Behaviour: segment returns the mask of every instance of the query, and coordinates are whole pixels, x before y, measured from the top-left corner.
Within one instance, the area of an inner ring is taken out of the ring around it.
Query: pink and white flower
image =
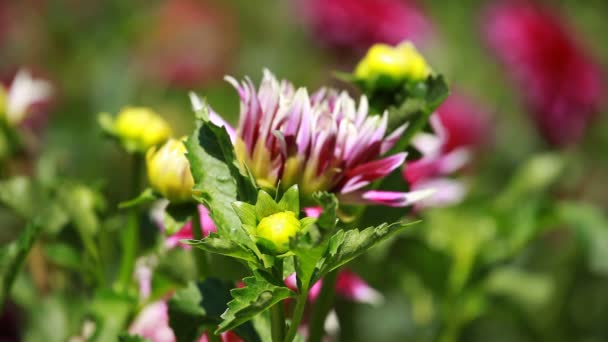
[[[34,79],[28,70],[23,69],[18,71],[10,86],[6,89],[0,85],[0,115],[3,115],[8,123],[12,125],[18,125],[25,119],[32,105],[48,100],[52,92],[52,87],[47,80]]]
[[[450,151],[446,151],[447,134],[437,113],[430,118],[431,125],[434,130],[434,134],[425,132],[419,133],[412,139],[412,145],[422,154],[421,158],[409,163],[402,173],[413,191],[434,190],[433,194],[417,204],[418,207],[430,207],[443,206],[456,203],[462,200],[466,193],[466,189],[461,182],[447,178],[447,176],[465,166],[470,159],[471,155],[470,149],[463,147],[457,148]]]
[[[240,83],[232,77],[226,78],[237,90],[241,100],[240,122],[233,139],[238,159],[248,167],[262,188],[275,188],[279,183],[286,188],[297,183],[303,196],[308,196],[317,191],[328,191],[336,193],[344,202],[357,203],[373,203],[394,206],[409,206],[429,192],[400,192],[366,191],[365,187],[374,181],[382,178],[403,165],[407,153],[398,153],[389,156],[385,155],[398,140],[407,125],[401,126],[391,133],[387,133],[388,113],[370,116],[367,97],[362,96],[358,103],[345,92],[323,88],[310,95],[305,88],[296,88],[285,80],[279,81],[266,69],[261,84],[257,90],[249,78]],[[193,96],[193,106],[198,107],[198,100]]]
[[[342,269],[338,274],[336,284],[336,294],[346,299],[361,303],[365,303],[373,305],[378,305],[382,303],[384,299],[381,293],[371,287],[361,278],[353,272],[347,269]],[[308,299],[311,301],[315,301],[319,294],[322,287],[323,280],[319,280],[309,289]],[[285,279],[285,285],[296,292],[297,286],[296,274],[294,273]]]

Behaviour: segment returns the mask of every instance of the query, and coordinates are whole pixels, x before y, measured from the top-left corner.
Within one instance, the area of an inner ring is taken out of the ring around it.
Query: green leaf
[[[321,229],[329,231],[333,230],[336,226],[338,219],[337,220],[338,201],[335,195],[327,192],[318,192],[313,194],[313,198],[323,209],[321,214],[317,220],[317,224]]]
[[[98,123],[104,133],[110,136],[114,136],[115,135],[114,124],[114,120],[113,116],[109,113],[105,112],[103,112],[98,115],[97,120],[98,118]]]
[[[203,297],[203,301],[202,304],[208,316],[213,318],[219,324],[221,321],[221,315],[227,310],[227,304],[231,299],[230,291],[233,286],[232,282],[228,282],[215,278],[207,278],[205,281],[199,284],[199,289]],[[250,322],[247,322],[231,330],[247,342],[262,342],[260,337]]]
[[[95,334],[91,340],[100,342],[116,340],[123,330],[126,325],[131,314],[136,304],[136,299],[110,290],[99,290],[95,295],[93,300],[90,304],[90,312],[96,320],[96,327]]]
[[[189,283],[187,287],[176,291],[168,303],[169,324],[174,332],[178,342],[189,342],[197,340],[203,332],[205,324],[211,324],[202,305],[203,298],[197,286],[193,283]]]
[[[186,155],[189,161],[192,174],[195,181],[194,191],[199,193],[194,197],[207,207],[220,235],[259,253],[255,243],[241,226],[241,222],[231,204],[238,200],[240,195],[248,202],[248,191],[238,188],[243,182],[234,153],[234,149],[224,128],[220,128],[209,121],[205,105],[198,114],[197,130],[188,138],[185,144],[188,151]]]
[[[322,257],[327,247],[327,240],[325,242],[316,246],[298,246],[292,249],[293,253],[296,255],[295,262],[295,266],[298,288],[300,292],[308,291],[315,282],[312,282],[314,273],[319,261]]]
[[[254,203],[257,195],[257,188],[255,180],[248,170],[242,170],[238,161],[229,135],[224,127],[220,127],[210,122],[209,108],[205,101],[197,97],[194,93],[190,93],[191,102],[200,126],[199,130],[199,142],[201,147],[205,148],[205,142],[213,146],[215,141],[216,148],[209,149],[209,153],[216,155],[220,159],[224,160],[229,168],[230,173],[237,183],[238,187],[238,200]]]
[[[295,184],[288,189],[283,195],[281,199],[278,204],[280,209],[283,211],[291,211],[297,214],[295,215],[299,217],[300,209],[300,204],[298,184]]]
[[[262,220],[262,219],[266,217],[282,211],[278,204],[275,201],[265,190],[259,190],[257,201],[255,205],[255,209],[256,217],[258,222]]]
[[[255,316],[265,311],[277,303],[292,296],[293,292],[284,286],[279,286],[271,283],[260,275],[256,273],[253,277],[244,278],[245,287],[233,289],[231,292],[233,300],[228,303],[228,308],[222,316],[223,320],[218,329],[217,332],[229,331],[250,320]]]
[[[54,244],[50,244],[45,246],[45,251],[46,255],[51,262],[62,267],[77,271],[82,271],[83,266],[82,263],[82,257],[78,250],[70,245],[62,243],[56,243]]]
[[[397,122],[392,117],[390,129],[394,129],[407,121],[411,122],[399,140],[391,150],[386,154],[392,154],[404,151],[407,147],[415,134],[425,127],[431,115],[447,97],[449,94],[449,89],[442,75],[429,76],[425,82],[405,85],[403,99],[400,103],[396,104],[398,108],[403,108],[406,112],[404,118]]]
[[[0,249],[0,312],[5,301],[9,295],[14,281],[35,241],[41,232],[41,226],[36,220],[27,225],[17,240],[1,248]]]
[[[225,238],[221,238],[218,234],[213,233],[207,237],[201,240],[182,240],[183,243],[205,250],[209,252],[228,256],[247,261],[248,262],[257,262],[256,255],[251,251],[245,249],[241,246]]]
[[[149,188],[146,188],[142,193],[137,196],[137,197],[130,200],[119,203],[118,207],[121,209],[129,208],[141,205],[146,203],[151,202],[159,198],[155,193],[153,189]]]
[[[255,211],[255,206],[248,203],[238,201],[231,204],[233,208],[239,217],[243,225],[247,225],[253,227],[257,227],[257,221]]]
[[[392,224],[383,224],[376,227],[370,227],[361,231],[354,229],[346,231],[340,230],[329,239],[327,247],[321,261],[321,265],[316,271],[311,281],[314,282],[333,270],[334,270],[354,259],[379,243],[385,240],[408,226],[418,222],[405,223],[401,222],[397,222]]]

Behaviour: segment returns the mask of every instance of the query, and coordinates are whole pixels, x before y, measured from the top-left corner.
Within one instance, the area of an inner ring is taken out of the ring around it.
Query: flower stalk
[[[117,286],[120,291],[127,291],[132,280],[139,242],[139,232],[138,211],[136,206],[129,209],[126,227],[121,237],[121,246],[123,251],[120,266],[119,277]],[[131,182],[131,197],[137,196],[140,190],[141,182],[141,178],[143,170],[143,157],[139,154],[133,154]]]
[[[323,280],[322,288],[317,301],[314,306],[312,317],[309,329],[309,335],[308,342],[320,342],[325,334],[324,327],[326,318],[333,305],[335,294],[335,287],[337,280],[338,270],[334,270],[328,274]]]

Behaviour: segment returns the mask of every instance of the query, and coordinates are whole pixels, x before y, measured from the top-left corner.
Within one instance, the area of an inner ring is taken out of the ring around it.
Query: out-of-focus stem
[[[284,304],[281,300],[273,306],[270,310],[271,320],[271,336],[273,342],[283,342],[285,334],[285,317]],[[273,270],[274,276],[282,279],[283,275],[283,260],[279,259]]]
[[[139,244],[139,232],[138,211],[136,207],[129,208],[128,218],[128,222],[122,234],[121,240],[122,246],[122,255],[118,283],[118,289],[122,291],[127,290],[133,277],[136,256]],[[143,157],[139,154],[133,154],[133,160],[131,182],[131,190],[130,197],[133,198],[139,194],[141,182],[141,177],[143,170]]]
[[[296,300],[296,304],[290,326],[288,331],[285,337],[284,342],[292,342],[296,336],[298,328],[302,319],[305,308],[307,302],[308,294],[308,290],[299,294]]]
[[[333,304],[335,293],[335,287],[337,279],[338,270],[334,270],[328,274],[323,280],[323,283],[321,291],[315,303],[309,329],[309,335],[308,342],[320,342],[325,334],[324,327],[326,318]]]

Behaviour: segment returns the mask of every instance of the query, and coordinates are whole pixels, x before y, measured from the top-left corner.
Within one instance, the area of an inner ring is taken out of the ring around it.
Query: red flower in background
[[[520,89],[525,90],[524,97],[526,104],[534,115],[535,122],[544,139],[554,145],[564,145],[575,142],[581,138],[589,121],[593,118],[601,100],[602,82],[600,68],[578,42],[577,38],[564,21],[551,11],[536,4],[522,1],[506,1],[492,6],[487,10],[484,25],[484,33],[489,44],[502,61]]]
[[[374,43],[396,44],[406,39],[417,41],[430,34],[432,30],[429,21],[412,1],[390,0],[298,0],[298,6],[302,11],[305,22],[315,36],[326,45],[339,49],[365,50]]]
[[[235,47],[236,33],[234,22],[230,14],[208,1],[180,0],[168,0],[161,5],[151,26],[151,30],[147,31],[141,52],[137,62],[144,64],[144,73],[157,81],[164,83],[186,88],[190,88],[213,79],[220,79],[224,75],[229,64]]]

